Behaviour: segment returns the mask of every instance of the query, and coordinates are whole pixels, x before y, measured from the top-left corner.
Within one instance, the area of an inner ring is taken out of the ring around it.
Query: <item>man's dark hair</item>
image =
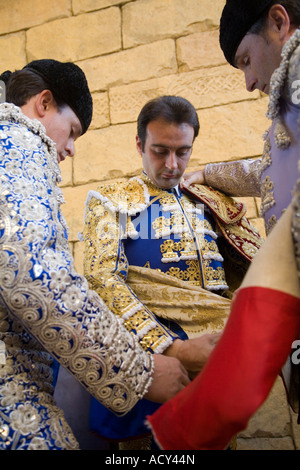
[[[68,105],[74,112],[80,121],[82,128],[82,133],[86,132],[92,119],[93,105],[92,98],[84,72],[76,64],[69,62],[63,63],[59,61],[51,59],[43,59],[33,61],[28,64],[21,70],[13,72],[6,71],[0,75],[0,80],[4,82],[6,86],[6,100],[20,107],[24,105],[29,99],[45,90],[49,89],[52,93],[60,111],[63,105]]]
[[[149,101],[142,109],[138,117],[137,124],[137,132],[142,144],[142,150],[144,150],[146,139],[147,127],[150,122],[161,119],[169,123],[181,124],[185,123],[191,125],[194,130],[194,140],[198,136],[200,127],[197,112],[193,105],[187,100],[181,97],[173,96],[162,96]]]
[[[264,13],[259,19],[249,30],[247,34],[261,34],[265,30],[267,21],[268,13],[271,7],[278,4],[285,8],[290,18],[291,24],[297,27],[300,26],[300,4],[299,0],[273,0],[269,6],[268,10],[264,12]]]
[[[291,24],[295,27],[300,27],[300,4],[299,0],[227,0],[221,16],[220,25],[220,45],[226,59],[230,64],[236,67],[235,60],[236,51],[244,37],[248,34],[258,34],[263,35],[267,23],[266,22],[270,8],[274,5],[278,4],[285,8],[290,18]]]
[[[45,90],[50,88],[46,81],[40,76],[30,70],[24,69],[10,73],[8,76],[7,74],[6,85],[6,101],[20,107],[26,104],[29,99]],[[55,93],[51,90],[54,98],[58,107],[62,107],[65,103],[61,99],[57,97]]]

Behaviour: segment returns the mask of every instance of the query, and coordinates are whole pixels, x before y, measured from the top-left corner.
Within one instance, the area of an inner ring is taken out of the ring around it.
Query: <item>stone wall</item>
[[[189,99],[195,106],[199,114],[201,128],[189,166],[190,171],[201,167],[206,163],[256,157],[261,154],[263,145],[262,135],[268,125],[266,117],[267,98],[256,92],[251,94],[246,91],[242,74],[226,64],[218,43],[218,22],[225,0],[122,0],[54,0],[47,2],[40,0],[0,0],[0,44],[2,69],[16,70],[32,60],[46,58],[76,62],[86,73],[94,99],[95,110],[91,128],[77,143],[77,153],[75,159],[68,159],[61,166],[63,177],[63,189],[66,201],[64,211],[70,230],[70,240],[77,270],[82,272],[82,246],[77,236],[83,225],[84,204],[88,190],[95,188],[100,181],[136,174],[141,168],[141,159],[135,150],[136,119],[141,108],[149,99],[162,94],[177,94]],[[263,221],[258,218],[259,200],[247,198],[248,215],[263,233]]]

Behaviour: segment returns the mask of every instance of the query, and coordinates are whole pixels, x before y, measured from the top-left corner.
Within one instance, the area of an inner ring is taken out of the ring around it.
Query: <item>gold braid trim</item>
[[[250,262],[263,243],[263,239],[255,227],[249,221],[245,216],[246,208],[244,204],[233,199],[208,186],[202,185],[191,185],[188,190],[183,189],[207,205],[216,217],[216,221],[223,235],[229,243],[233,246]]]

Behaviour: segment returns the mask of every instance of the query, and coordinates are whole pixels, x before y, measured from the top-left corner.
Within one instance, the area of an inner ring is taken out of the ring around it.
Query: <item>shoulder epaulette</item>
[[[99,200],[105,207],[111,211],[116,212],[130,216],[134,216],[143,210],[146,209],[149,203],[149,193],[144,182],[138,178],[135,177],[130,179],[101,185],[97,187],[97,189],[93,191],[89,191],[86,203],[86,208],[93,197]]]

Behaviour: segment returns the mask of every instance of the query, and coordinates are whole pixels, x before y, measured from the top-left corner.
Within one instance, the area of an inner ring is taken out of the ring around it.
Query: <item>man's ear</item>
[[[142,157],[143,152],[142,148],[142,144],[141,140],[137,134],[136,139],[136,147],[138,152]]]
[[[269,26],[279,35],[279,39],[284,42],[288,39],[291,28],[291,22],[288,14],[286,10],[283,6],[279,4],[274,4],[270,9],[268,15],[269,22]]]
[[[35,104],[36,111],[39,117],[43,118],[48,110],[56,105],[53,95],[51,91],[47,89],[45,89],[38,95]]]

